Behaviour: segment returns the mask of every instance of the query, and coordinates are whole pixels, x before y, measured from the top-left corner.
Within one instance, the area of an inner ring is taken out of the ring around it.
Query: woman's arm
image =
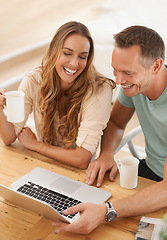
[[[83,102],[81,108],[80,117],[81,115],[81,120],[78,132],[78,134],[76,142],[77,146],[82,147],[88,150],[92,153],[92,156],[96,151],[98,146],[99,146],[103,132],[106,127],[109,120],[111,111],[112,95],[112,90],[111,86],[106,83],[104,83],[98,90],[98,91],[93,93],[92,97],[87,96],[85,100]]]
[[[35,151],[44,155],[52,158],[67,164],[83,169],[87,168],[88,165],[92,157],[92,156],[91,152],[81,147],[76,147],[76,149],[68,149],[60,147],[53,146],[42,142],[38,141],[35,135],[31,130],[31,129],[27,127],[23,129],[18,138],[21,143],[27,148],[31,150]]]
[[[17,123],[11,123],[7,121],[7,118],[3,111],[4,107],[6,104],[6,100],[4,96],[5,95],[5,91],[4,90],[0,90],[0,136],[5,144],[8,145],[15,141],[21,131],[25,125],[26,122],[29,116],[29,114],[31,114],[33,107],[33,101],[36,97],[37,99],[37,94],[38,86],[34,79],[35,79],[35,76],[36,77],[38,81],[38,76],[34,75],[34,78],[33,80],[29,75],[26,75],[21,82],[19,87],[18,89],[19,91],[23,91],[25,94],[25,118],[23,122]]]
[[[103,135],[103,130],[106,126],[109,119],[111,108],[112,90],[109,85],[105,85],[104,88],[99,89],[100,91],[95,94],[91,95],[91,97],[87,97],[83,102],[81,107],[80,116],[80,125],[78,130],[78,134],[76,142],[77,147],[74,150],[73,148],[67,149],[62,147],[58,147],[43,143],[44,142],[37,141],[36,137],[29,128],[24,128],[19,137],[20,142],[26,147],[34,151],[36,151],[42,154],[53,158],[64,163],[83,169],[87,168],[87,167],[91,160],[93,154],[95,153],[101,138],[102,133]]]
[[[16,140],[16,135],[15,130],[13,124],[7,121],[7,119],[6,115],[5,115],[3,110],[5,105],[6,105],[6,100],[4,96],[5,95],[5,91],[4,90],[0,90],[0,136],[4,143],[4,144],[8,145],[12,143]]]

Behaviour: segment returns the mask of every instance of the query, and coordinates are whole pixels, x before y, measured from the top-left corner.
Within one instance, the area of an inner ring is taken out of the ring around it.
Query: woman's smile
[[[77,71],[78,70],[73,70],[69,68],[65,67],[63,67],[66,74],[70,75],[74,75]]]

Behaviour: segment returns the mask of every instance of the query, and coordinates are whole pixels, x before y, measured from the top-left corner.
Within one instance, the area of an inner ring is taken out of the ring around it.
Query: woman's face
[[[62,89],[66,89],[70,87],[71,87],[74,81],[83,71],[86,66],[89,54],[90,49],[90,45],[89,40],[85,37],[77,33],[75,33],[70,35],[65,39],[60,56],[55,66],[56,69],[59,76],[61,80],[61,85]]]

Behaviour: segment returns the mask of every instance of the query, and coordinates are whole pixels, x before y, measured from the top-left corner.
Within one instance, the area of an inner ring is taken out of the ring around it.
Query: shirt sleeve
[[[110,85],[106,82],[99,90],[97,93],[93,93],[92,97],[87,97],[83,102],[81,107],[80,116],[80,125],[78,130],[78,134],[76,142],[77,146],[82,147],[86,149],[92,153],[92,155],[95,153],[102,136],[103,132],[103,131],[106,127],[109,120],[110,115],[111,111],[112,93],[112,89]]]
[[[28,74],[23,78],[23,79],[20,84],[18,89],[19,91],[23,91],[25,94],[25,117],[23,122],[19,123],[15,123],[14,126],[16,134],[16,136],[18,136],[22,129],[25,125],[27,120],[28,120],[29,115],[32,113],[33,107],[33,101],[34,95],[36,91],[37,87],[36,88],[35,80],[33,80],[32,76]]]

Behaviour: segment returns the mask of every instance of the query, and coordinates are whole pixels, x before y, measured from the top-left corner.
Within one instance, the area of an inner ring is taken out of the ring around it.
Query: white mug
[[[20,91],[10,91],[5,94],[6,100],[6,108],[7,120],[10,122],[14,123],[18,123],[24,121],[24,99],[25,93]]]
[[[118,160],[117,164],[120,174],[120,186],[127,189],[132,189],[137,187],[138,179],[138,170],[139,160],[137,158],[129,156],[130,157],[125,157]]]

